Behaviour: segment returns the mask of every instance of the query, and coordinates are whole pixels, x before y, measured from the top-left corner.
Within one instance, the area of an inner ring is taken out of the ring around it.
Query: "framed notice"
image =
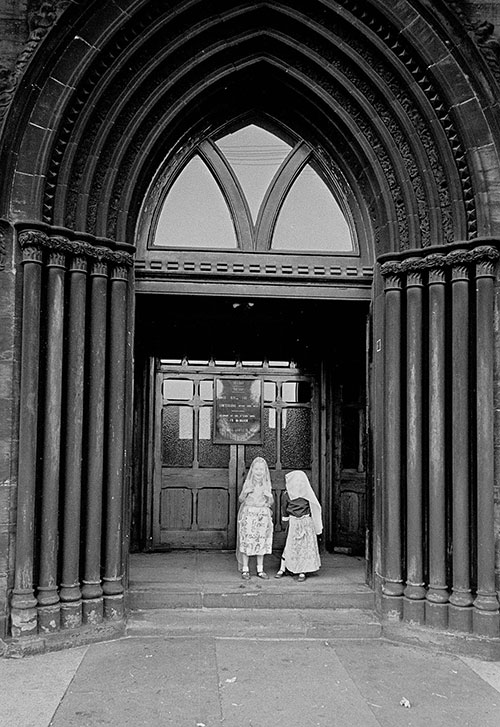
[[[263,407],[262,388],[262,381],[258,379],[241,377],[235,378],[215,378],[214,415],[214,423],[213,442],[223,444],[262,444],[262,411]]]

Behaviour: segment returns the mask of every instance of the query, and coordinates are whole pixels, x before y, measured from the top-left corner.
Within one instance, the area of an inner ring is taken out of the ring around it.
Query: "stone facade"
[[[401,3],[339,1],[326,10],[320,2],[258,8],[219,3],[226,22],[219,24],[195,2],[191,15],[175,3],[96,2],[88,17],[81,1],[5,2],[0,9],[0,161],[6,171],[0,201],[0,635],[7,639],[124,621],[122,504],[126,489],[132,363],[134,260],[138,279],[186,282],[190,271],[217,271],[227,284],[247,282],[256,269],[247,258],[231,269],[214,256],[191,262],[156,260],[139,238],[143,201],[203,135],[223,124],[228,90],[241,114],[249,112],[242,89],[248,83],[260,104],[279,114],[262,89],[271,70],[290,124],[339,163],[365,233],[367,255],[383,263],[373,279],[374,341],[383,341],[391,325],[399,331],[399,316],[434,304],[442,260],[431,257],[431,248],[447,259],[446,298],[469,310],[460,282],[478,277],[481,296],[475,299],[468,281],[474,325],[473,358],[463,362],[469,407],[478,390],[491,410],[486,418],[481,407],[465,412],[468,460],[457,465],[459,445],[450,468],[472,478],[456,496],[475,503],[462,524],[462,535],[472,524],[471,565],[458,583],[461,535],[437,537],[442,559],[430,580],[423,563],[434,553],[423,540],[427,525],[406,528],[407,520],[424,506],[400,472],[404,447],[395,452],[383,436],[384,416],[374,414],[374,579],[388,614],[444,628],[443,615],[426,617],[425,610],[451,603],[457,630],[497,639],[500,578],[500,425],[499,297],[496,264],[500,227],[500,138],[497,126],[500,73],[500,6],[499,2]],[[375,400],[386,413],[396,411],[386,371],[401,371],[402,363],[383,352],[383,361],[375,365]],[[71,376],[102,355],[115,359],[123,380],[106,380],[106,392],[98,392],[99,375],[94,372],[92,392],[87,379]],[[96,549],[81,566],[79,525],[89,528],[105,511],[102,564]],[[450,532],[451,478],[447,475],[442,529]],[[307,268],[294,263],[298,279],[322,269],[312,258]],[[406,374],[397,395],[421,396]],[[82,348],[67,333],[68,319],[83,334]],[[494,342],[485,365],[480,353],[488,339],[486,319]],[[87,485],[95,491],[97,510],[81,496]],[[267,284],[265,264],[255,274],[256,283]],[[70,400],[77,408],[76,424],[64,409]],[[493,471],[480,458],[490,446]],[[89,444],[98,424],[104,423],[102,437]],[[478,512],[491,531],[491,539],[477,521]],[[494,401],[486,396],[490,380],[494,383]],[[255,64],[254,77],[244,69],[249,61]]]

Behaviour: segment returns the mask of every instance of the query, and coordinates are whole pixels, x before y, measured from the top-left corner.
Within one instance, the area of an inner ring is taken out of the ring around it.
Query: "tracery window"
[[[252,124],[219,138],[203,140],[166,186],[159,204],[152,242],[155,248],[223,249],[340,254],[355,252],[354,230],[345,204],[341,206],[334,181],[310,145],[301,140],[289,143],[262,127]]]

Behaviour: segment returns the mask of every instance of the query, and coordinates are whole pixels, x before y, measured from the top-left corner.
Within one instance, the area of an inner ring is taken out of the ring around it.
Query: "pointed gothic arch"
[[[86,622],[122,623],[124,612],[121,503],[125,490],[130,418],[134,285],[166,285],[178,293],[187,284],[260,285],[265,296],[280,275],[296,291],[313,290],[319,299],[336,291],[372,302],[373,312],[374,470],[374,579],[387,612],[425,623],[498,637],[499,621],[495,584],[494,483],[498,475],[492,383],[499,365],[494,336],[493,303],[500,228],[498,167],[500,142],[497,125],[498,68],[486,62],[462,18],[444,0],[425,7],[417,0],[403,0],[394,6],[378,0],[297,3],[290,0],[264,3],[192,0],[164,3],[139,0],[131,5],[93,0],[71,3],[53,27],[32,35],[18,63],[3,121],[0,150],[4,181],[0,194],[2,233],[9,246],[12,301],[22,325],[19,372],[12,363],[11,382],[19,380],[19,424],[12,418],[12,441],[19,439],[15,573],[9,610],[14,636],[50,632],[60,616],[65,629]],[[339,188],[356,230],[360,256],[322,265],[301,251],[283,266],[216,254],[200,259],[135,254],[147,238],[151,209],[161,196],[169,169],[187,158],[209,136],[254,117],[304,141]],[[89,550],[81,572],[79,530],[70,525],[76,520],[84,524]],[[55,502],[66,512],[59,550],[56,544]],[[14,296],[14,272],[23,272],[23,302]],[[86,512],[80,512],[82,486],[94,487]],[[436,448],[421,435],[439,421]],[[36,522],[35,499],[41,498],[47,518]],[[453,532],[445,514],[457,501],[464,506],[454,511]],[[432,324],[422,328],[423,312],[436,311]],[[40,553],[33,542],[34,525],[40,529]],[[454,442],[450,456],[442,450],[451,437]],[[481,360],[463,352],[471,351],[485,350]],[[452,385],[465,381],[465,395]]]

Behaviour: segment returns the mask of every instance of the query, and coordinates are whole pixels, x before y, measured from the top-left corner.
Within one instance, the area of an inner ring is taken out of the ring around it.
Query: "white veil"
[[[285,475],[286,489],[291,500],[299,498],[303,498],[309,501],[314,528],[317,535],[321,534],[323,529],[322,518],[322,509],[320,504],[305,473],[299,470],[295,470]]]
[[[240,505],[237,517],[236,540],[236,550],[235,554],[238,562],[238,568],[241,572],[243,563],[239,546],[239,523],[242,510],[245,504],[245,500],[249,493],[253,491],[255,484],[253,480],[253,471],[254,465],[258,462],[263,463],[264,467],[263,485],[265,498],[269,507],[272,507],[273,500],[271,480],[269,468],[265,459],[261,457],[256,457],[252,462],[244,482],[242,490],[239,497]]]

